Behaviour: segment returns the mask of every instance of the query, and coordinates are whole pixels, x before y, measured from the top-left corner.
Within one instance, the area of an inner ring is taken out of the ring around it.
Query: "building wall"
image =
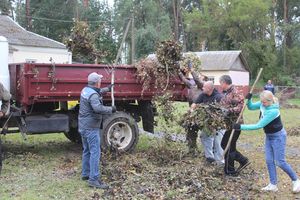
[[[31,62],[42,63],[51,63],[50,60],[51,56],[55,63],[72,63],[72,53],[68,52],[67,49],[46,48],[34,47],[30,47],[22,46],[12,45],[13,48],[18,50],[9,53],[9,63]]]
[[[235,71],[202,71],[201,73],[206,76],[211,80],[213,79],[215,85],[220,85],[219,82],[219,78],[223,75],[229,75],[231,78],[234,85],[248,86],[249,84],[249,72]]]

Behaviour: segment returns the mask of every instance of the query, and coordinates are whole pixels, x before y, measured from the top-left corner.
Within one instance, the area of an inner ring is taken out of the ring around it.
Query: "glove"
[[[111,84],[106,87],[109,89],[109,93],[110,92],[112,88],[114,85],[115,84]]]
[[[240,130],[241,129],[241,125],[237,123],[235,123],[234,125],[233,123],[232,129],[236,130]]]
[[[248,93],[245,98],[249,100],[252,98],[252,93]]]
[[[115,113],[117,111],[116,106],[112,106],[112,113]]]
[[[188,64],[188,68],[191,69],[193,65],[191,61],[189,59]]]

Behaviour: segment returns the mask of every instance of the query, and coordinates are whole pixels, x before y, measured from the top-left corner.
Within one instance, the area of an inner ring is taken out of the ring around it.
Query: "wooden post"
[[[114,74],[114,70],[115,64],[116,66],[121,55],[123,43],[124,43],[129,29],[132,19],[130,19],[128,23],[124,34],[120,45],[118,51],[113,67],[112,71],[111,84],[114,84],[114,78],[115,80]],[[111,92],[112,106],[116,105],[115,104],[114,97],[114,87],[111,88]]]

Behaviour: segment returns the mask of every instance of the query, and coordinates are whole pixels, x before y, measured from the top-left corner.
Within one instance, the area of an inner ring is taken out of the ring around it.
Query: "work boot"
[[[248,166],[251,162],[250,163],[249,159],[244,160],[246,161],[241,162],[239,167],[238,167],[236,171],[239,173]]]
[[[208,157],[210,158],[206,158],[206,162],[207,162],[211,164],[215,162],[215,159],[213,158]]]
[[[81,177],[81,180],[87,181],[89,178],[88,176],[85,176]]]
[[[110,187],[108,185],[104,183],[99,181],[100,180],[92,181],[89,180],[88,183],[89,186],[92,187],[103,189],[107,189]]]
[[[227,170],[224,170],[224,174],[227,176],[236,177],[240,174],[238,172],[234,170],[229,170],[231,171]]]

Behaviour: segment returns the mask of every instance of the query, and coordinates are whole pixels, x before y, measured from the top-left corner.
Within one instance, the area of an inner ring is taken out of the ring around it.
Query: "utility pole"
[[[84,8],[88,8],[89,2],[89,0],[83,0],[83,4]]]
[[[135,29],[134,22],[134,14],[132,14],[131,29],[131,51],[132,49],[131,54],[131,64],[134,64],[135,62],[135,32],[134,27]]]
[[[286,44],[287,32],[286,27],[287,29],[287,20],[288,22],[287,17],[287,0],[284,0],[284,14],[283,12],[284,16],[284,33],[283,48],[283,67],[285,71],[286,69]]]
[[[172,1],[173,3],[173,7],[174,23],[174,38],[177,42],[179,33],[178,26],[178,16],[179,12],[178,11],[179,7],[178,9],[179,5],[178,0],[174,0]]]
[[[27,26],[27,30],[30,30],[28,31],[32,30],[32,20],[30,14],[30,0],[26,0],[26,16]]]

